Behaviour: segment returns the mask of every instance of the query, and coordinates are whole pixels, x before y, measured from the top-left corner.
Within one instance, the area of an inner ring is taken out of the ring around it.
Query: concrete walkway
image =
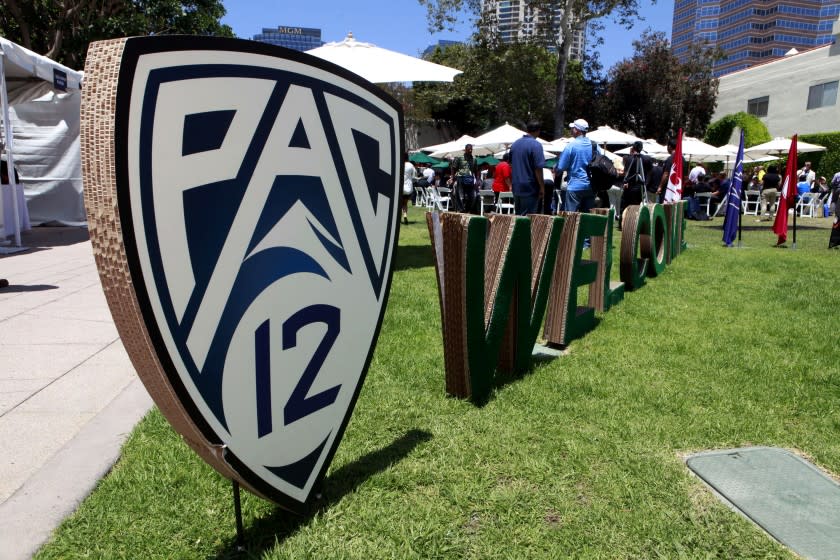
[[[24,234],[23,245],[31,250],[0,257],[0,279],[6,278],[11,285],[0,289],[0,440],[3,449],[0,464],[0,560],[29,559],[48,538],[55,527],[78,506],[118,458],[121,445],[138,420],[151,408],[151,401],[135,373],[113,324],[97,273],[86,228],[36,228]]]

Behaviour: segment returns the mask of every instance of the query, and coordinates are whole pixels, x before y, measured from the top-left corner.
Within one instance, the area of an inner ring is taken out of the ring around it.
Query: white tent
[[[78,141],[80,94],[82,74],[0,37],[0,95],[3,126],[0,133],[6,146],[5,159],[10,169],[17,168],[26,187],[26,196],[35,207],[43,206],[44,212],[37,212],[37,222],[58,220],[68,223],[83,221],[81,173]],[[9,173],[11,185],[2,185],[3,219],[2,237],[14,235],[16,244],[20,245],[20,228],[27,226],[28,216],[26,204],[22,199],[23,187],[14,183],[14,173]]]

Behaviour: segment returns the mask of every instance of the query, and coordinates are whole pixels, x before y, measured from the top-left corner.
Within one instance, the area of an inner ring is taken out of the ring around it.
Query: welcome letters
[[[611,282],[614,209],[595,209],[592,213],[562,212],[556,216],[534,215],[527,217],[499,214],[486,217],[455,213],[427,213],[427,222],[434,252],[443,332],[446,390],[448,394],[482,404],[487,400],[493,387],[495,373],[520,374],[530,369],[532,351],[545,317],[544,337],[549,344],[563,346],[595,327],[595,311],[604,312],[623,300],[625,290],[636,290],[643,286],[646,278],[658,276],[686,247],[684,238],[686,201],[671,204],[631,206],[625,212],[620,243],[620,282]],[[588,285],[589,295],[585,306],[578,303],[578,289]],[[584,240],[591,238],[590,260],[582,259]]]

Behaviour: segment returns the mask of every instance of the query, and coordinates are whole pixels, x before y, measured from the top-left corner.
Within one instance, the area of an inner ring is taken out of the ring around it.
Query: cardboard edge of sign
[[[210,441],[190,416],[168,379],[156,350],[156,345],[145,325],[143,312],[130,271],[117,197],[116,142],[116,123],[115,119],[121,62],[127,39],[91,43],[85,66],[86,80],[81,107],[81,136],[80,141],[85,203],[93,252],[108,305],[124,346],[139,377],[163,415],[184,440],[201,458],[226,477],[237,481],[256,493],[224,460],[224,446]]]
[[[132,277],[131,262],[137,262],[131,225],[128,194],[118,188],[118,184],[127,184],[128,173],[120,138],[127,126],[127,114],[118,115],[118,103],[130,93],[135,68],[123,65],[125,55],[130,51],[136,64],[137,45],[148,45],[151,39],[164,46],[228,49],[257,54],[278,55],[321,68],[356,84],[391,105],[399,116],[398,128],[402,130],[402,111],[397,102],[361,78],[333,64],[287,49],[237,39],[177,37],[125,38],[90,43],[85,66],[86,82],[82,97],[80,142],[85,203],[93,252],[105,296],[116,327],[138,376],[163,415],[173,428],[198,455],[219,473],[260,497],[272,501],[293,512],[300,512],[308,505],[314,492],[310,492],[305,502],[293,499],[265,483],[227,450],[204,420],[177,375],[169,375],[174,369],[159,333],[146,326],[155,324],[142,277]],[[323,478],[346,428],[362,387],[381,328],[393,274],[397,243],[393,245],[390,257],[391,266],[386,275],[381,311],[364,368],[347,412],[315,482],[315,488]],[[399,235],[398,211],[395,214],[395,238]],[[403,138],[397,134],[399,153],[403,153]]]

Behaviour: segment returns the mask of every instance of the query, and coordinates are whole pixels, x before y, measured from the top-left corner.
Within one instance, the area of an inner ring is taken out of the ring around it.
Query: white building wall
[[[766,125],[771,136],[789,137],[795,134],[805,134],[821,132],[831,132],[840,130],[840,94],[834,106],[806,109],[811,86],[840,80],[840,44],[837,44],[840,21],[834,25],[835,45],[821,47],[722,76],[720,80],[716,111],[712,119],[713,122],[727,115],[741,111],[747,112],[748,100],[765,96],[769,98],[767,117],[758,117]]]

